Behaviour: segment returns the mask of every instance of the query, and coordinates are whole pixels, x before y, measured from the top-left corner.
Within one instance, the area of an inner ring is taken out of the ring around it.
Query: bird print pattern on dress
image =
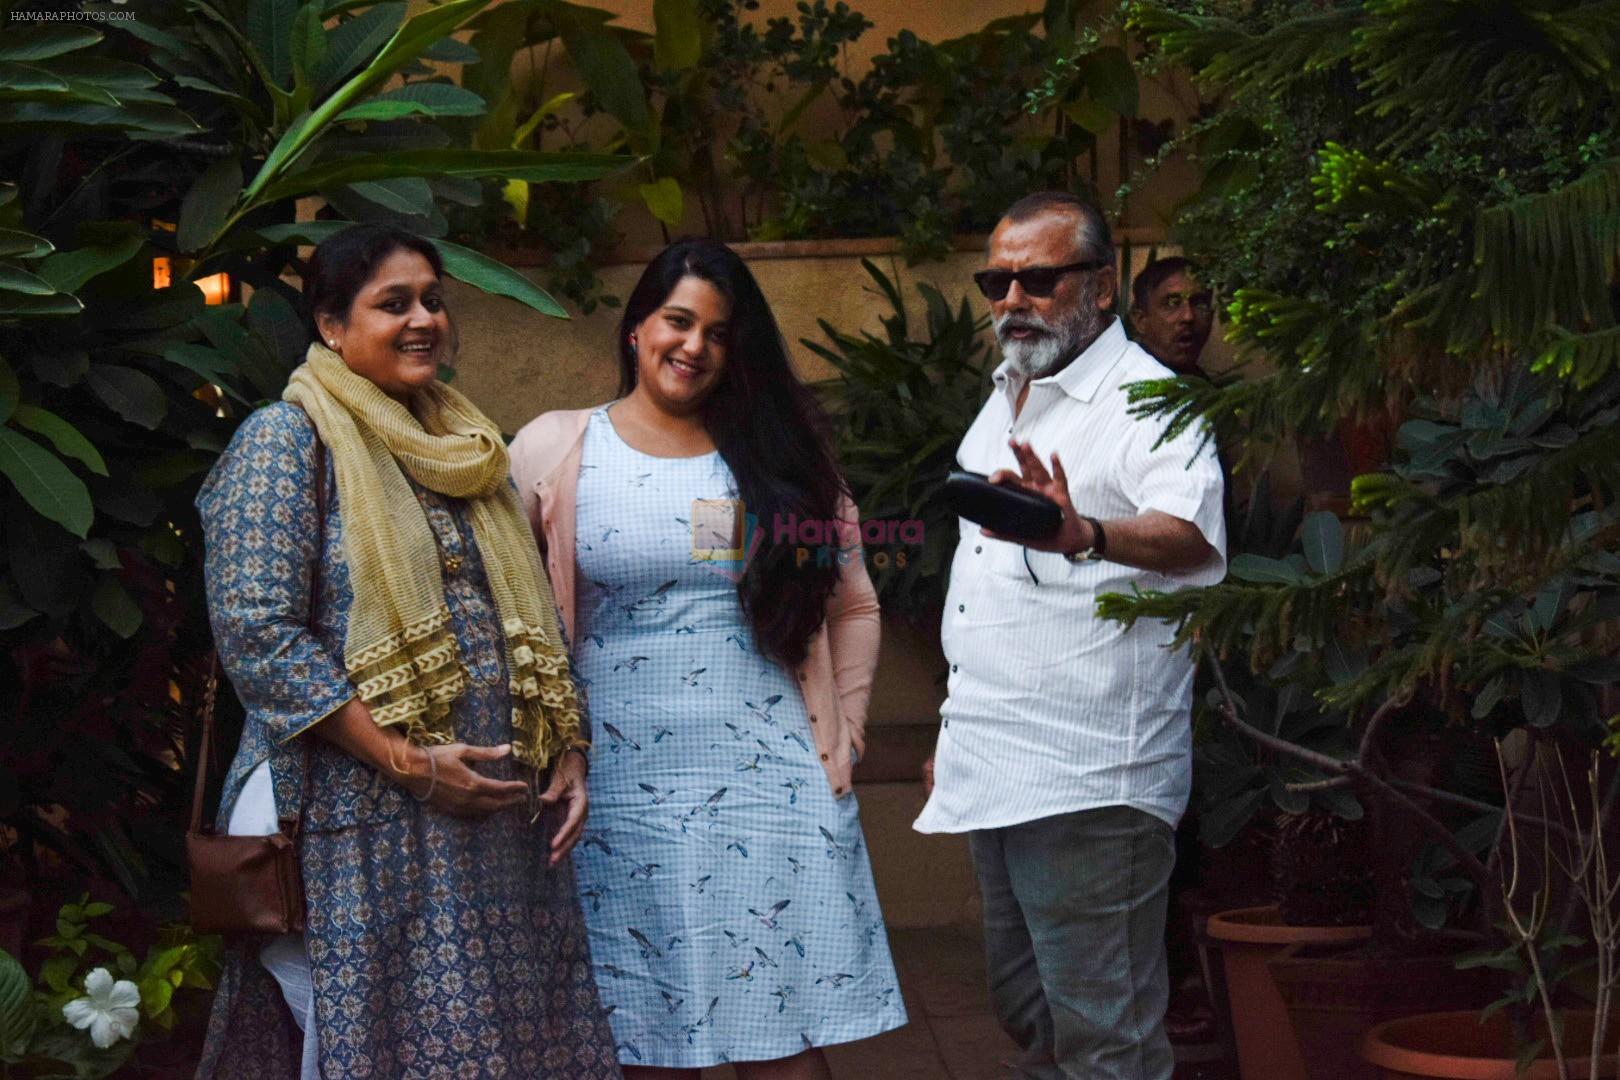
[[[693,501],[734,498],[734,481],[720,454],[665,460],[638,453],[619,439],[604,411],[596,413],[587,428],[576,506],[578,543],[577,672],[591,683],[596,738],[590,775],[591,818],[575,857],[602,996],[625,1063],[693,1069],[738,1060],[766,1060],[875,1034],[905,1023],[854,798],[835,798],[819,760],[797,679],[757,651],[732,583],[695,554]]]

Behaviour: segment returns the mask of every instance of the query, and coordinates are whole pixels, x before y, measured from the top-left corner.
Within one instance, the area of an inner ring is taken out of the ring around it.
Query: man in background
[[[1185,258],[1169,257],[1150,262],[1132,283],[1133,301],[1130,314],[1137,341],[1159,361],[1179,375],[1203,375],[1199,359],[1211,332],[1213,320],[1213,299],[1211,290],[1197,280],[1194,266]]]

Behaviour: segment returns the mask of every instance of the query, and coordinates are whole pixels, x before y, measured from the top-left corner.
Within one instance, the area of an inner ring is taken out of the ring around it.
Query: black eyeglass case
[[[1058,533],[1062,523],[1062,513],[1057,503],[1045,497],[1008,486],[991,484],[984,474],[962,470],[954,470],[949,473],[943,488],[945,503],[955,514],[1007,536],[1023,540],[1043,539]]]

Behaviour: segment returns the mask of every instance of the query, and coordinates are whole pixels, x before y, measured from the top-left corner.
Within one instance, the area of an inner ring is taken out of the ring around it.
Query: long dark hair
[[[823,622],[826,604],[838,581],[838,560],[812,557],[799,567],[794,544],[774,542],[777,522],[832,521],[847,489],[832,449],[827,420],[816,399],[792,368],[778,325],[760,288],[741,258],[724,244],[708,239],[685,239],[669,245],[649,264],[626,302],[619,329],[620,396],[628,395],[637,384],[637,354],[628,341],[633,330],[664,303],[684,276],[693,276],[710,284],[730,302],[725,365],[718,383],[701,406],[704,425],[731,471],[747,512],[756,516],[765,538],[738,582],[739,598],[760,652],[792,668],[805,660],[810,639]],[[836,549],[835,536],[825,541]]]

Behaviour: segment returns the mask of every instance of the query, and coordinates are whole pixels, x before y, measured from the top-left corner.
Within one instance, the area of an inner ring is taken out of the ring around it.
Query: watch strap
[[[1093,530],[1094,538],[1091,548],[1092,559],[1101,559],[1106,555],[1107,547],[1107,538],[1105,530],[1101,521],[1093,517],[1083,516],[1083,520],[1087,522]]]
[[[1085,515],[1078,515],[1082,521],[1086,522],[1092,530],[1093,538],[1090,546],[1074,553],[1065,553],[1065,558],[1072,563],[1095,561],[1103,558],[1106,551],[1106,534],[1102,524],[1098,519]]]

